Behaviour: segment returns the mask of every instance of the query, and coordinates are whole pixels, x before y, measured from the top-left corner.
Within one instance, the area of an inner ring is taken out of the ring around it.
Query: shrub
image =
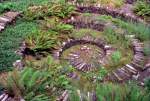
[[[8,3],[2,4],[4,3],[0,3],[0,13],[3,13],[5,11],[10,10],[13,5],[11,4],[13,3]]]
[[[71,25],[62,23],[58,17],[53,17],[49,18],[45,18],[45,22],[44,20],[42,26],[45,28],[50,29],[61,34],[70,34],[73,30],[73,26]]]
[[[134,7],[134,11],[137,15],[142,16],[150,16],[150,4],[148,2],[144,1],[137,1]]]
[[[118,51],[117,51],[113,53],[111,57],[113,64],[117,65],[120,61],[122,57],[121,53]]]
[[[66,3],[53,2],[46,4],[47,5],[36,6],[29,7],[25,12],[25,18],[28,20],[32,20],[46,17],[47,16],[56,16],[62,18],[64,18],[70,16],[70,14],[74,11],[74,7]]]
[[[27,37],[25,41],[26,41],[28,47],[33,50],[40,49],[48,49],[52,48],[55,44],[57,44],[56,38],[57,40],[57,35],[56,34],[58,33],[48,32],[38,31],[34,33],[32,33],[29,35]]]
[[[22,98],[23,98],[28,101],[32,101],[30,100],[35,99],[38,97],[39,100],[42,101],[43,98],[47,98],[46,100],[43,101],[47,101],[48,101],[48,99],[48,97],[43,93],[40,92],[43,92],[45,90],[45,86],[47,85],[49,81],[48,79],[49,75],[45,72],[41,72],[37,70],[33,70],[32,68],[25,68],[24,70],[20,72],[15,70],[13,72],[9,73],[9,74],[8,78],[3,78],[5,79],[4,81],[6,82],[2,82],[0,81],[4,87],[7,91],[9,95],[14,95],[14,98],[17,100],[21,99]]]

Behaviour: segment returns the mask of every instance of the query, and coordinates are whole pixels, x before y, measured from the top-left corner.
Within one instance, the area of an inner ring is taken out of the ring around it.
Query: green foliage
[[[148,2],[144,1],[137,1],[134,6],[134,11],[137,15],[142,16],[150,16],[150,4]]]
[[[120,61],[122,57],[121,53],[118,51],[117,51],[113,53],[111,57],[113,64],[117,65]]]
[[[0,3],[0,13],[3,13],[4,11],[11,10],[9,9],[13,6],[12,3],[9,2],[4,4]]]
[[[27,66],[29,66],[35,69],[47,71],[50,76],[49,76],[51,80],[50,81],[50,88],[56,87],[54,88],[56,88],[55,91],[60,90],[59,88],[64,89],[69,89],[71,88],[70,83],[66,75],[68,73],[73,70],[68,70],[68,68],[72,68],[71,67],[67,65],[68,66],[62,66],[54,60],[52,56],[49,55],[47,58],[40,61],[27,63]]]
[[[70,16],[70,14],[74,11],[74,7],[66,3],[52,2],[45,5],[39,6],[33,6],[28,8],[25,12],[25,18],[29,20],[32,20],[46,17],[47,16],[56,16],[62,18],[64,18]]]
[[[117,43],[118,39],[116,34],[112,28],[108,28],[106,29],[105,29],[103,33],[105,34],[105,38],[108,43],[113,44]]]
[[[26,22],[23,20],[19,20],[17,21],[15,26],[13,25],[7,27],[4,31],[0,33],[0,71],[10,70],[14,61],[20,58],[20,57],[16,55],[14,51],[18,49],[19,47],[19,45],[23,38],[25,38],[25,36],[29,33],[31,33],[38,29],[36,24],[33,22]]]
[[[43,21],[43,24],[42,24],[44,28],[47,27],[45,28],[50,29],[61,34],[70,34],[73,30],[73,26],[71,25],[62,23],[58,17],[52,17],[50,18],[45,18],[45,21]]]
[[[41,5],[46,4],[50,1],[48,0],[12,0],[10,1],[3,2],[0,4],[5,5],[6,5],[10,3],[11,4],[10,8],[11,10],[20,11],[25,11],[29,6],[34,5]]]
[[[94,72],[89,72],[85,74],[83,74],[85,78],[86,77],[88,80],[93,81],[94,79],[94,82],[98,82],[103,80],[103,78],[107,75],[108,71],[104,68],[106,67],[99,67],[101,68]]]
[[[7,90],[8,94],[12,95],[13,93],[14,97],[14,98],[21,99],[19,98],[24,98],[25,100],[30,101],[37,98],[41,101],[43,101],[44,98],[47,101],[48,101],[49,96],[48,98],[46,95],[47,94],[43,92],[47,89],[45,88],[49,83],[50,79],[49,78],[49,74],[47,72],[43,71],[33,70],[32,68],[28,68],[26,67],[23,71],[19,72],[20,71],[15,70],[9,74],[8,78],[4,78],[6,79],[6,83],[2,82],[1,82],[6,90]]]
[[[48,32],[38,31],[34,33],[31,33],[31,34],[27,36],[26,41],[27,44],[29,48],[34,50],[39,49],[49,49],[53,47],[53,46],[57,44],[57,40],[56,42],[57,37],[57,33]]]

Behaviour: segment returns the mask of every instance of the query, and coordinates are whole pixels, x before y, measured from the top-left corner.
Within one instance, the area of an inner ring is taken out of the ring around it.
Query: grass
[[[28,22],[21,20],[19,20],[17,21],[15,26],[13,25],[9,26],[6,30],[1,33],[0,34],[0,46],[1,44],[0,49],[0,71],[3,71],[8,70],[12,67],[12,63],[16,60],[20,58],[20,57],[15,54],[15,49],[16,51],[19,47],[19,45],[23,39],[27,34],[32,32],[36,30],[37,30],[37,26],[36,23],[32,22]]]
[[[33,5],[37,5],[41,4],[39,5],[44,4],[50,1],[48,0],[12,0],[10,1],[12,2],[8,1],[2,3],[4,6],[9,4],[10,5],[11,3],[12,6],[8,7],[12,10],[19,11],[25,11],[29,6]]]
[[[127,32],[127,33],[131,34],[135,34],[140,40],[144,41],[148,41],[150,38],[150,30],[149,26],[147,26],[141,23],[126,22],[125,22],[119,19],[111,17],[112,16],[103,15],[98,18],[97,19],[105,21],[110,21],[114,24],[121,28],[125,29]]]

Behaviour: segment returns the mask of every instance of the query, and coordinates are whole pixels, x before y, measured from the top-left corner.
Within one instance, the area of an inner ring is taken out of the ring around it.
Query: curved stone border
[[[97,21],[88,21],[84,22],[81,20],[82,21],[75,20],[72,16],[72,19],[70,19],[64,22],[65,23],[69,24],[74,25],[74,26],[76,29],[85,28],[89,28],[99,31],[103,31],[104,27],[105,27],[104,24],[100,23],[97,23]]]
[[[102,55],[103,59],[102,60],[98,60],[98,62],[104,63],[107,61],[105,60],[111,53],[112,55],[113,50],[116,50],[109,45],[106,45],[106,44],[103,40],[95,38],[94,38],[91,36],[87,35],[82,38],[78,39],[67,40],[69,41],[65,42],[64,42],[62,46],[58,49],[53,51],[53,55],[56,59],[60,59],[63,52],[64,51],[69,48],[75,45],[88,44],[95,45],[104,50],[103,54]],[[72,54],[70,55],[74,55],[74,58],[72,59],[70,59],[71,65],[72,65],[77,69],[83,71],[83,72],[93,70],[90,68],[84,68],[85,65],[81,64],[83,63],[79,61],[80,62],[76,63],[72,60],[74,60],[75,57],[76,59],[76,55]]]
[[[148,25],[150,25],[144,21],[144,20],[137,16],[133,15],[129,13],[127,13],[118,9],[115,9],[107,7],[102,6],[99,4],[91,5],[77,4],[76,4],[72,2],[72,4],[70,1],[71,4],[77,7],[77,11],[83,13],[91,13],[102,14],[111,15],[113,17],[117,18],[118,17],[122,19],[123,20],[134,21],[135,22],[144,23]]]
[[[13,22],[11,21],[16,20],[14,19],[20,15],[20,13],[18,12],[14,12],[10,11],[5,13],[1,16],[0,17],[0,32],[5,29],[5,28],[7,24]]]
[[[134,55],[133,59],[130,64],[127,64],[121,68],[118,69],[107,75],[104,79],[104,81],[122,82],[133,78],[137,78],[138,80],[138,76],[139,78],[141,72],[147,69],[146,67],[142,67],[144,66],[140,63],[144,63],[145,62],[145,58],[143,52],[143,43],[139,42],[141,41],[137,39],[136,40],[135,35],[126,35],[125,33],[124,37],[130,39],[131,43],[132,41],[133,52],[134,50]],[[82,21],[80,21],[76,20],[78,19],[72,18],[70,19],[69,19],[67,23],[71,24],[78,28],[77,26],[81,26],[82,23],[84,26],[84,22]],[[90,28],[92,28],[91,25]]]
[[[146,61],[144,60],[145,58],[143,52],[143,43],[142,43],[137,39],[132,37],[131,39],[134,52],[134,56],[132,62],[130,64],[126,64],[126,65],[120,68],[119,68],[106,76],[104,79],[104,81],[120,82],[122,82],[126,81],[130,79],[134,79],[138,80],[138,76],[139,77],[141,72],[147,69],[148,68],[143,68],[143,65],[140,63]]]

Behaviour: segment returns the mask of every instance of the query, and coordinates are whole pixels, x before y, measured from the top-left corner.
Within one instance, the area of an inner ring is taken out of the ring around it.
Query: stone
[[[144,82],[140,82],[140,85],[143,86],[145,85]]]
[[[70,62],[73,66],[77,66],[78,65],[82,63],[79,61],[69,60]]]
[[[70,53],[69,55],[75,57],[80,56],[78,54],[74,54]]]
[[[124,70],[120,69],[117,70],[128,77],[130,77],[130,74],[126,73]]]
[[[19,15],[21,14],[18,12],[14,12],[8,11],[10,12],[7,12],[3,15],[10,18],[13,20],[14,19]]]
[[[7,101],[8,97],[9,97],[8,94],[3,94],[0,99],[2,101]]]
[[[140,54],[141,55],[137,54],[136,54],[135,53],[134,58],[144,59],[144,56]]]
[[[127,67],[124,68],[133,74],[137,74],[137,72]]]
[[[131,69],[136,72],[138,71],[132,66],[128,64],[125,65],[125,66]]]
[[[145,66],[142,66],[134,62],[131,63],[138,68],[142,68],[141,69]]]
[[[1,94],[3,95],[0,95],[0,101],[5,95],[6,94]]]
[[[118,81],[122,81],[123,80],[117,73],[113,72],[112,72],[114,75],[118,80]]]
[[[136,80],[138,80],[138,79],[140,75],[139,72],[137,75],[133,75],[132,78]]]
[[[0,29],[4,29],[5,27],[1,25],[0,24]]]
[[[13,66],[17,68],[18,70],[22,70],[24,67],[24,63],[20,60],[15,60],[17,61],[13,63]]]
[[[6,27],[5,26],[7,25],[4,23],[0,22],[0,26]]]
[[[130,75],[131,77],[132,73],[128,70],[127,71],[126,67],[123,67],[119,69],[121,69],[121,70],[125,72],[125,73]]]
[[[107,50],[112,48],[112,46],[110,45],[106,45],[103,47]]]
[[[0,22],[4,22],[5,23],[10,22],[10,20],[4,17],[0,17]]]
[[[79,66],[80,71],[86,64],[87,63],[82,63],[80,67]]]

